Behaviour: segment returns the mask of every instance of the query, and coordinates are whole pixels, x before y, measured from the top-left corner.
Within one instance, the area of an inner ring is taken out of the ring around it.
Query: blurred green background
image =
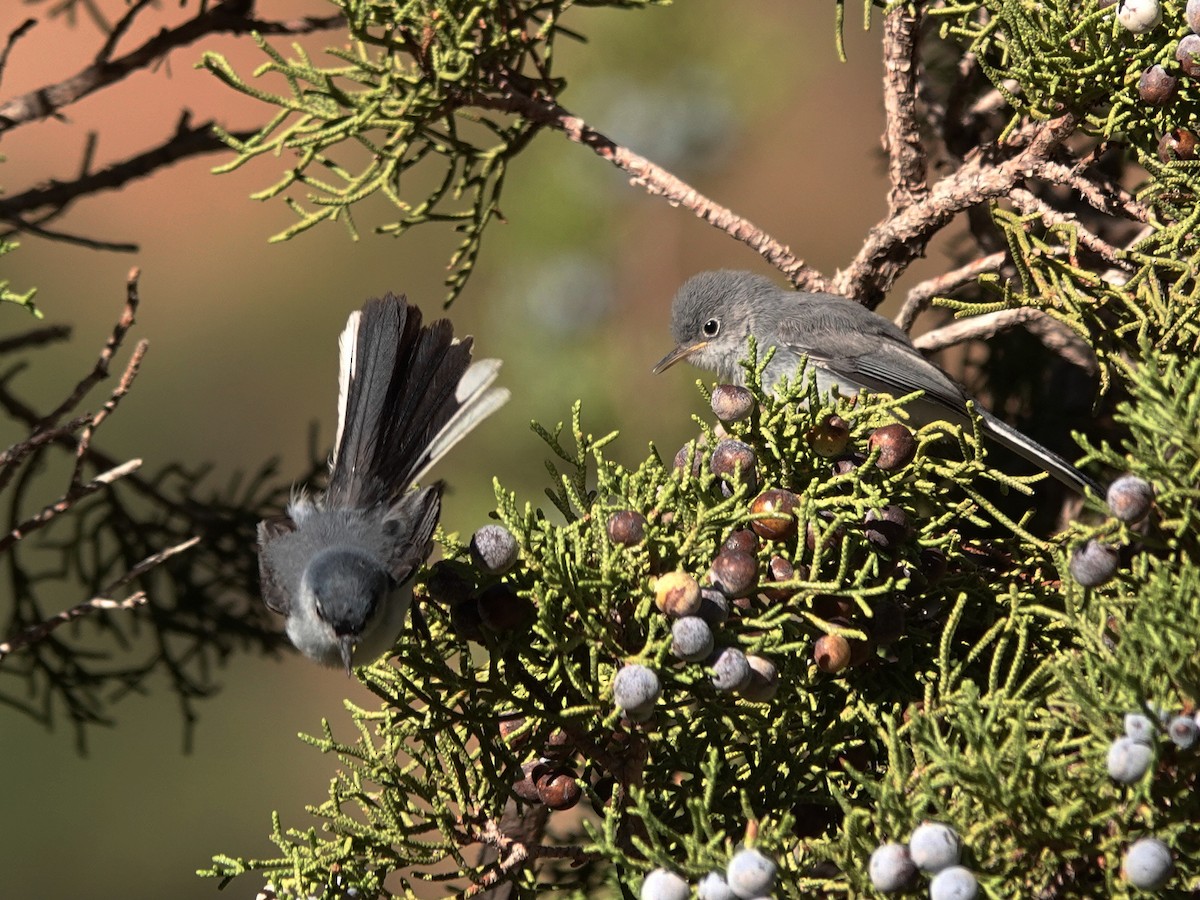
[[[215,463],[214,485],[279,454],[288,477],[303,473],[311,422],[331,441],[336,387],[336,338],[348,312],[369,295],[402,290],[433,314],[443,298],[444,263],[455,243],[451,229],[429,226],[398,240],[369,233],[391,213],[382,202],[357,209],[360,242],[331,225],[279,246],[265,240],[293,220],[282,202],[254,203],[247,195],[276,179],[278,161],[267,158],[232,175],[211,175],[223,155],[183,163],[121,191],[81,201],[57,226],[77,234],[139,243],[136,255],[99,252],[28,237],[0,270],[18,289],[34,284],[48,320],[76,327],[70,344],[39,351],[17,388],[43,410],[62,398],[91,365],[122,306],[127,271],[140,266],[142,304],[133,338],[149,338],[150,353],[131,395],[101,431],[97,444],[119,459],[141,456],[151,472],[172,460]],[[501,205],[508,224],[493,225],[470,285],[450,310],[458,331],[475,333],[480,353],[502,357],[511,403],[454,452],[438,473],[451,484],[443,518],[449,529],[471,532],[492,508],[492,475],[523,498],[541,504],[546,452],[527,424],[563,421],[578,397],[591,432],[622,431],[615,458],[636,464],[651,441],[669,455],[692,433],[691,413],[702,411],[693,370],[681,367],[654,379],[649,367],[669,349],[668,308],[674,289],[692,272],[721,265],[770,271],[753,252],[692,216],[632,187],[618,170],[558,134],[544,133],[514,166]],[[557,71],[571,82],[562,102],[601,131],[666,166],[783,241],[827,274],[847,263],[885,207],[877,33],[848,25],[848,65],[835,56],[832,4],[692,0],[642,12],[576,9],[565,23],[590,37],[590,44],[560,43]],[[200,705],[192,752],[184,752],[184,725],[166,683],[114,705],[115,728],[90,730],[87,756],[78,753],[67,721],[48,731],[11,711],[0,711],[0,752],[7,774],[0,809],[1,895],[17,897],[214,897],[218,885],[191,875],[215,853],[270,855],[270,812],[279,809],[286,825],[309,827],[303,805],[323,799],[335,762],[296,740],[329,717],[337,734],[349,736],[342,698],[375,704],[355,683],[290,654],[281,659],[238,658],[216,676],[223,689]],[[138,152],[168,136],[181,107],[235,129],[256,126],[268,111],[192,67],[204,48],[221,51],[245,74],[264,59],[249,40],[224,38],[173,53],[168,63],[68,108],[66,118],[18,128],[4,139],[0,181],[9,193],[77,172],[87,131],[99,132],[97,166]],[[85,18],[75,28],[45,20],[15,46],[0,88],[0,99],[73,75],[99,47],[101,35]],[[127,49],[188,12],[168,3],[144,14],[120,47]],[[324,2],[260,2],[263,19],[331,11]],[[0,10],[0,35],[49,6],[6,3]],[[20,309],[0,307],[0,335],[32,325]],[[43,479],[37,503],[55,498],[63,483]],[[245,878],[226,894],[252,898],[259,885]],[[63,607],[83,599],[77,586],[63,585]],[[317,34],[301,42],[315,52],[332,40]],[[115,20],[124,3],[99,3]]]

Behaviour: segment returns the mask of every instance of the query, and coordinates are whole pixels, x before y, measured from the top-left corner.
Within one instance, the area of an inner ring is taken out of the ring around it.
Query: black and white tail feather
[[[430,552],[440,509],[441,483],[413,490],[413,486],[466,434],[509,399],[508,390],[494,386],[501,364],[497,359],[471,361],[472,338],[455,339],[445,318],[423,326],[420,310],[390,293],[352,313],[340,337],[338,424],[327,489],[321,497],[293,496],[284,516],[259,523],[260,577],[265,604],[286,617],[288,636],[303,653],[327,665],[344,665],[349,673],[353,661],[368,662],[388,649],[402,629],[411,597],[406,584]]]

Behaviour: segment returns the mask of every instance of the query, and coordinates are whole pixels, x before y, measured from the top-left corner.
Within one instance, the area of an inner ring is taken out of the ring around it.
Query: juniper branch
[[[792,250],[742,216],[719,204],[673,174],[627,147],[619,144],[564,108],[551,98],[525,94],[508,79],[500,78],[499,83],[504,95],[496,97],[479,94],[469,98],[472,104],[485,108],[518,113],[540,124],[550,126],[563,133],[569,140],[587,147],[631,176],[631,183],[690,211],[698,217],[752,248],[799,287],[814,291],[825,290],[825,278],[794,254]]]
[[[832,283],[834,292],[860,300],[873,309],[878,305],[899,276],[913,261],[923,255],[930,239],[958,215],[971,207],[1008,194],[1027,177],[1027,172],[1043,161],[1074,132],[1079,120],[1074,114],[1068,114],[1044,123],[1032,123],[1018,130],[1008,139],[981,150],[966,161],[962,167],[935,184],[925,198],[889,215],[869,232],[862,247],[849,267],[837,274]]]

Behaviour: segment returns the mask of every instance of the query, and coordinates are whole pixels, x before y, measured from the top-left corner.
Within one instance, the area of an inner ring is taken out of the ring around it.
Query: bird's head
[[[314,556],[306,567],[301,584],[301,605],[311,604],[313,615],[289,619],[289,635],[301,650],[334,666],[340,662],[350,674],[354,648],[371,629],[393,586],[391,576],[372,555],[358,548],[334,546],[327,548]],[[293,620],[298,633],[293,633]],[[315,654],[309,648],[319,650]]]
[[[736,383],[743,381],[739,361],[746,355],[748,337],[755,332],[755,322],[764,303],[780,291],[769,279],[750,272],[727,270],[701,272],[688,279],[677,292],[672,304],[671,327],[676,346],[652,370],[656,374],[685,359],[702,368],[717,372],[723,378]]]

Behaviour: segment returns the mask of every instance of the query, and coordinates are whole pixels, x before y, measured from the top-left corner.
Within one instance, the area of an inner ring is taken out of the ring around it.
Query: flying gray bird
[[[472,338],[454,339],[450,322],[442,318],[422,328],[420,309],[389,293],[384,298],[368,300],[361,311],[352,313],[340,338],[338,424],[327,489],[322,496],[293,495],[284,515],[262,521],[258,527],[260,579],[264,603],[286,618],[286,634],[297,648],[316,661],[331,666],[368,663],[390,648],[402,629],[411,599],[410,579],[432,550],[432,537],[440,513],[441,482],[413,490],[413,486],[454,445],[509,398],[508,390],[493,386],[501,363],[491,358],[471,363]]]
[[[763,383],[775,385],[784,377],[795,378],[801,357],[807,356],[821,393],[839,387],[842,393],[856,394],[860,388],[899,397],[921,390],[923,395],[904,406],[914,421],[921,424],[939,419],[970,427],[967,392],[921,354],[900,327],[858,303],[837,295],[786,290],[762,276],[743,271],[720,270],[698,273],[683,284],[672,303],[671,327],[677,346],[652,369],[656,374],[685,358],[702,368],[712,370],[728,383],[743,384],[745,375],[739,361],[746,355],[749,335],[755,336],[759,354],[772,347],[776,350],[763,374]],[[985,436],[1026,458],[1071,489],[1082,494],[1088,487],[1099,493],[1098,484],[1071,464],[975,404]]]

